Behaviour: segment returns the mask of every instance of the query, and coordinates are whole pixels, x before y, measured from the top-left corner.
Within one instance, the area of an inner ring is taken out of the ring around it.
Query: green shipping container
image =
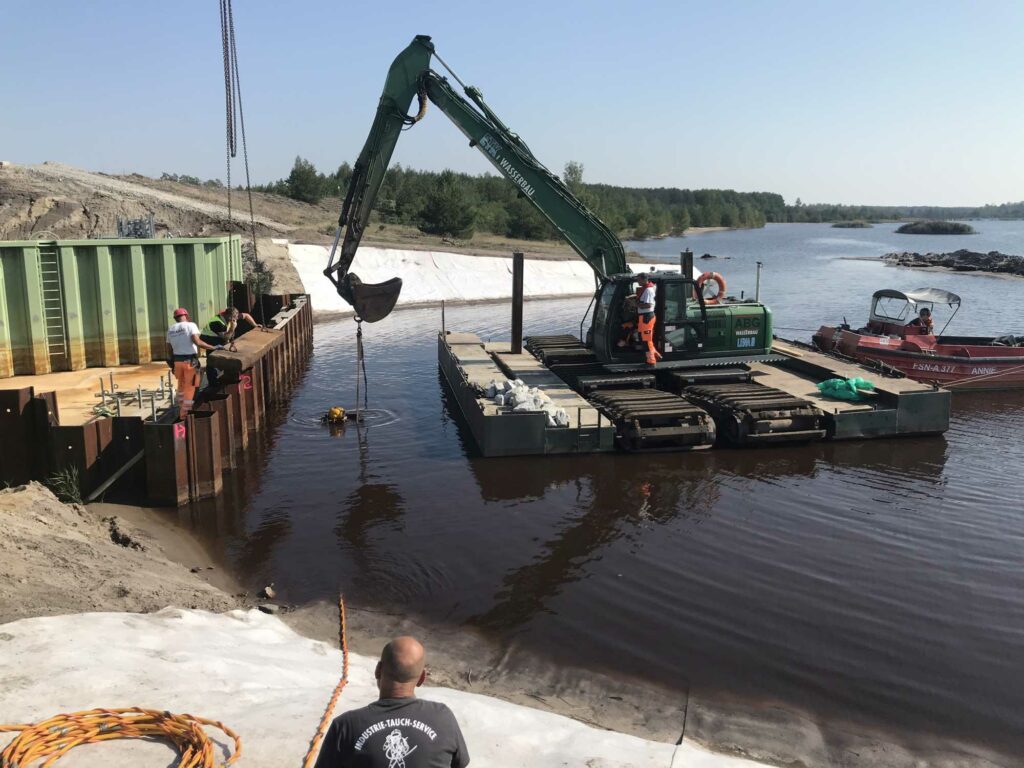
[[[209,238],[0,241],[0,377],[142,363],[164,358],[166,329],[173,323],[171,313],[175,307],[185,307],[201,328],[212,314],[228,304],[229,284],[243,278],[240,240],[238,236]]]

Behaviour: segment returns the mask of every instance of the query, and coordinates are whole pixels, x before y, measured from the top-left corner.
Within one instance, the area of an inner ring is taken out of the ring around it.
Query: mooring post
[[[763,262],[757,260],[756,265],[756,273],[755,296],[755,301],[759,303],[760,286],[761,270],[762,272]]]
[[[513,256],[513,279],[511,329],[511,354],[521,354],[522,350],[523,330],[524,273],[524,252],[514,251]]]
[[[692,278],[693,253],[688,247],[685,251],[680,253],[680,268],[681,274]],[[689,268],[689,272],[687,272],[687,268]]]

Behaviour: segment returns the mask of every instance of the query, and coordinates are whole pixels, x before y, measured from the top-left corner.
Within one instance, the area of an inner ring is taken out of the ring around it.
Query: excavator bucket
[[[381,283],[374,284],[362,282],[355,274],[350,273],[345,277],[343,295],[354,307],[357,317],[366,322],[372,323],[381,320],[390,314],[396,303],[402,287],[402,282],[401,278],[396,277]]]

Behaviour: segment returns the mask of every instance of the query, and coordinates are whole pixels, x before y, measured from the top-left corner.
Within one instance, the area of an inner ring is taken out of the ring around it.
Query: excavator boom
[[[628,272],[623,246],[614,233],[574,196],[562,181],[537,160],[526,144],[486,105],[478,88],[464,87],[469,100],[458,94],[444,77],[430,69],[430,58],[437,55],[429,37],[420,35],[392,62],[370,134],[356,163],[343,205],[330,260],[324,273],[335,284],[340,295],[353,306],[360,318],[372,323],[390,314],[401,290],[401,279],[397,277],[380,284],[364,284],[350,269],[401,131],[424,117],[428,100],[438,107],[486,157],[552,225],[593,269],[599,282],[611,275]],[[407,114],[414,98],[419,98],[419,112],[414,117]]]

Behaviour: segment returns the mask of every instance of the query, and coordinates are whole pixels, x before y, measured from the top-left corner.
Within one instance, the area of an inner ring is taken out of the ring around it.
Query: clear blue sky
[[[1024,199],[1024,2],[621,2],[432,2],[428,0],[277,0],[235,0],[235,14],[252,172],[258,182],[285,176],[298,153],[326,171],[355,158],[366,136],[389,63],[417,32],[432,35],[438,51],[464,80],[480,87],[491,105],[556,173],[569,159],[584,163],[586,180],[637,186],[714,187],[781,192],[789,202],[970,205]],[[3,0],[0,58],[0,158],[26,164],[54,160],[107,172],[180,173],[223,178],[223,86],[217,0],[95,0]],[[417,168],[483,171],[490,167],[434,109],[425,122],[403,135],[394,159]]]

